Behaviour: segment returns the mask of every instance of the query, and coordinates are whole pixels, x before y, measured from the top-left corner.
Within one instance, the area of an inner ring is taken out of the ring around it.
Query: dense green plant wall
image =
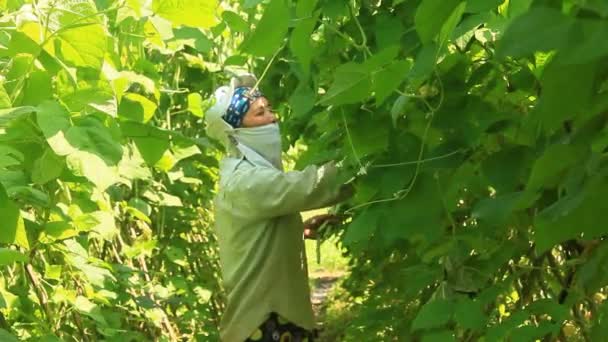
[[[0,58],[2,82],[0,89],[0,266],[0,340],[50,341],[86,341],[217,340],[217,327],[223,303],[212,223],[211,199],[216,178],[217,152],[204,137],[201,118],[205,107],[201,90],[212,89],[215,78],[204,61],[215,54],[213,40],[224,31],[208,31],[216,25],[217,3],[193,1],[151,1],[148,8],[138,1],[4,1],[0,23]]]
[[[358,176],[356,198],[341,210],[353,217],[342,238],[353,261],[351,275],[346,284],[356,302],[351,307],[357,317],[343,336],[346,341],[394,340],[463,341],[601,340],[606,333],[605,268],[608,245],[604,242],[607,186],[606,136],[608,46],[606,42],[608,6],[602,1],[542,1],[534,0],[481,1],[437,0],[407,1],[297,1],[293,6],[274,0],[265,11],[276,27],[287,27],[287,40],[262,85],[271,88],[275,103],[289,103],[285,125],[292,141],[301,138],[308,148],[300,160],[303,164],[338,158]],[[245,45],[245,52],[266,56],[280,48],[280,40],[262,52]],[[288,21],[280,13],[291,13]]]

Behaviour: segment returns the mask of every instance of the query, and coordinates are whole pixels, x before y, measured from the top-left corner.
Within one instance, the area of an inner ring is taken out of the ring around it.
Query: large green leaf
[[[535,219],[535,235],[536,247],[539,252],[545,251],[557,244],[570,239],[583,237],[589,239],[604,235],[608,231],[602,223],[605,222],[608,217],[604,216],[608,213],[608,202],[604,200],[608,194],[608,184],[603,177],[597,177],[590,181],[578,192],[564,197],[554,204],[541,212]]]
[[[293,54],[298,58],[304,72],[307,76],[310,70],[310,66],[314,53],[311,36],[316,24],[320,12],[312,13],[316,1],[299,1],[296,10],[298,17],[307,19],[300,20],[292,32],[289,42],[289,46]]]
[[[10,108],[4,109],[0,109],[0,127],[7,125],[9,121],[23,116],[31,113],[37,110],[33,107],[29,106],[22,107]]]
[[[5,342],[19,342],[20,340],[15,336],[9,332],[3,329],[0,329],[0,339]]]
[[[100,327],[107,326],[107,322],[100,308],[95,304],[85,297],[79,295],[73,303],[74,309],[81,313],[93,319]]]
[[[167,43],[167,47],[173,50],[179,50],[183,49],[185,45],[192,47],[201,52],[204,53],[210,52],[213,47],[213,43],[205,34],[202,30],[198,28],[188,27],[181,27],[173,30],[174,37],[170,40],[165,43]]]
[[[290,15],[289,9],[285,0],[271,0],[264,12],[263,16],[257,24],[253,33],[245,40],[241,46],[241,50],[250,54],[257,56],[268,56],[275,52],[280,46],[287,32]]]
[[[91,126],[79,126],[71,127],[66,133],[66,139],[75,147],[79,150],[94,153],[100,157],[110,165],[116,165],[122,157],[123,151],[122,146],[116,141],[114,139],[106,127],[99,123]],[[97,122],[96,120],[92,122]]]
[[[26,262],[30,259],[27,256],[15,250],[6,248],[0,248],[0,266],[5,266],[10,265],[16,262]]]
[[[65,162],[59,157],[50,149],[46,149],[42,156],[35,162],[34,167],[32,171],[32,182],[39,184],[44,184],[60,176],[65,166]]]
[[[563,180],[570,167],[574,166],[582,160],[580,159],[585,157],[585,150],[580,146],[575,146],[563,144],[553,144],[547,148],[545,152],[535,162],[526,187],[531,190],[538,190],[542,188],[548,188],[555,187],[559,182]]]
[[[564,15],[559,11],[555,9],[540,7],[535,7],[523,15],[513,20],[507,29],[499,43],[497,50],[497,55],[500,59],[508,56],[517,57],[523,57],[537,51],[548,51],[558,49],[566,46],[571,40],[571,29],[574,22],[571,18]]]
[[[76,175],[85,177],[88,179],[100,189],[104,190],[115,183],[119,182],[120,178],[118,172],[118,168],[115,166],[110,166],[100,157],[96,154],[86,151],[78,150],[68,155],[66,160],[68,168]]]
[[[86,111],[84,112],[98,111],[105,113],[113,117],[117,117],[117,108],[116,99],[111,88],[107,87],[98,87],[82,88],[61,97],[63,101],[71,111],[75,112]]]
[[[483,308],[482,302],[478,300],[476,301],[464,298],[457,301],[454,310],[454,320],[465,329],[471,329],[477,331],[481,330],[485,325],[488,318],[484,313]]]
[[[415,18],[415,27],[423,43],[429,43],[435,38],[440,31],[445,21],[449,18],[452,13],[461,2],[460,0],[423,0],[416,11]]]
[[[378,217],[377,210],[373,208],[361,212],[361,214],[357,216],[349,226],[342,242],[347,245],[351,245],[363,241],[367,239],[376,231],[377,227]]]
[[[106,240],[111,241],[118,231],[112,213],[104,211],[97,211],[95,212],[89,213],[79,216],[74,219],[74,226],[81,231],[91,231],[99,235]]]
[[[65,133],[71,126],[70,116],[67,110],[62,106],[56,102],[52,101],[46,101],[37,106],[37,122],[49,144],[55,153],[60,156],[64,156],[74,151],[74,147],[68,143],[65,137]]]
[[[512,192],[498,195],[492,198],[487,198],[480,201],[476,204],[472,212],[472,217],[482,223],[486,223],[492,225],[500,225],[506,223],[513,213],[528,208],[538,197],[534,192]]]
[[[339,105],[355,103],[363,100],[370,95],[371,83],[371,75],[359,64],[349,62],[340,66],[336,69],[333,83],[325,95],[321,99],[318,103],[325,105]]]
[[[436,299],[428,301],[420,310],[420,311],[412,323],[412,329],[416,330],[440,327],[448,322],[452,318],[454,309],[454,304],[452,301],[441,299]]]
[[[94,2],[90,0],[84,0],[75,2],[71,1],[48,3],[48,28],[54,33],[54,38],[49,40],[44,48],[52,54],[57,53],[64,62],[79,67],[86,67],[100,70],[107,47],[106,38],[106,33],[101,16],[96,15],[97,9]]]
[[[152,175],[151,170],[147,166],[145,161],[137,148],[134,144],[129,144],[124,150],[125,152],[121,161],[118,166],[119,173],[121,177],[129,181],[132,181],[138,179],[147,180],[152,179]]]
[[[559,53],[545,68],[541,79],[542,91],[538,104],[533,113],[543,125],[546,130],[553,130],[562,126],[564,121],[575,117],[581,114],[588,115],[593,96],[594,86],[594,81],[598,75],[598,63],[591,63],[579,65],[563,65],[560,61]]]
[[[374,74],[373,83],[376,100],[376,106],[382,105],[387,98],[393,93],[405,79],[408,72],[413,64],[409,61],[395,61],[382,70]]]
[[[240,16],[236,13],[231,11],[225,11],[222,13],[222,17],[227,24],[233,32],[238,33],[247,33],[249,30],[249,26],[247,22]]]
[[[466,12],[478,13],[490,10],[495,9],[505,1],[503,0],[466,0]]]
[[[9,198],[4,187],[0,183],[0,216],[2,220],[0,224],[0,242],[11,244],[15,244],[24,248],[29,249],[29,244],[25,228],[24,221],[22,217],[18,206],[13,202]]]
[[[39,70],[36,70],[28,75],[25,85],[22,91],[23,93],[23,97],[21,101],[21,105],[28,105],[33,106],[37,105],[43,101],[52,98],[52,87],[51,78],[48,72]]]
[[[213,26],[217,23],[216,13],[219,4],[217,0],[207,0],[203,1],[197,0],[153,0],[152,7],[154,13],[171,21],[174,26],[184,25],[194,27],[209,28]]]
[[[605,21],[591,20],[577,20],[573,28],[574,34],[573,41],[565,48],[560,51],[559,63],[564,64],[583,64],[591,62],[597,59],[608,55],[608,43],[605,38],[608,34],[608,22]]]
[[[128,93],[122,96],[118,110],[118,114],[119,116],[127,119],[145,123],[151,120],[154,116],[157,106],[156,104],[145,97],[141,95],[133,93]]]

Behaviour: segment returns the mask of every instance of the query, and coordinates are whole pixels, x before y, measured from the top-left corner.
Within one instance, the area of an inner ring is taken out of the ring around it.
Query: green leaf
[[[460,22],[463,15],[465,11],[465,8],[467,3],[463,1],[459,3],[447,19],[443,25],[441,29],[439,34],[438,41],[442,47],[446,45],[449,39],[452,35],[456,27]]]
[[[36,111],[36,108],[29,106],[25,106],[23,107],[19,107],[3,109],[0,109],[0,127],[6,126],[9,121],[13,120]]]
[[[292,32],[289,42],[289,47],[295,57],[296,55],[305,75],[308,75],[310,71],[310,64],[313,58],[314,54],[313,44],[311,36],[316,25],[320,12],[317,12],[308,19],[300,20]],[[306,15],[302,15],[304,18]]]
[[[392,15],[382,14],[377,17],[374,32],[378,49],[382,49],[394,45],[400,45],[401,39],[404,33],[404,28],[399,16],[397,15]]]
[[[313,108],[315,104],[316,96],[315,92],[311,88],[304,84],[300,84],[296,90],[289,99],[289,104],[292,110],[294,117],[297,117],[309,113]]]
[[[515,18],[527,12],[532,4],[533,0],[509,0],[508,7],[508,14],[509,18]]]
[[[287,32],[290,15],[289,8],[284,0],[271,0],[264,12],[263,16],[257,24],[255,30],[243,43],[239,49],[244,52],[257,56],[268,56],[275,52],[280,46]]]
[[[94,112],[98,111],[109,115],[113,117],[117,117],[117,105],[116,98],[111,88],[107,87],[91,87],[89,88],[81,88],[71,93],[62,96],[63,103],[65,103],[72,112],[79,112],[83,111],[88,112]]]
[[[561,64],[583,64],[591,62],[597,59],[608,55],[608,43],[605,37],[608,36],[608,23],[604,21],[587,19],[581,19],[576,21],[573,30],[576,36],[568,46],[560,51],[560,55],[558,61]]]
[[[66,160],[68,168],[77,176],[85,177],[98,187],[102,191],[106,189],[110,186],[121,181],[116,167],[110,167],[99,155],[86,151],[78,150],[68,155]]]
[[[97,10],[94,2],[89,0],[74,2],[60,2],[56,4],[56,8],[48,8],[49,13],[48,16],[49,28],[57,35],[43,47],[53,55],[54,46],[59,45],[58,51],[62,60],[68,64],[80,67],[86,67],[100,70],[107,47],[106,39],[106,35],[101,16],[96,15]]]
[[[5,266],[10,265],[16,262],[26,263],[29,259],[27,256],[16,250],[11,249],[7,248],[0,248],[0,266]]]
[[[384,102],[405,79],[409,70],[412,66],[412,62],[408,61],[395,61],[384,69],[374,74],[374,88],[376,100],[376,105],[377,107],[381,106]]]
[[[181,248],[172,246],[168,246],[165,250],[164,253],[170,261],[174,263],[183,267],[187,267],[188,265],[188,259],[185,252]]]
[[[201,152],[197,145],[190,141],[183,139],[175,139],[171,147],[171,150],[176,161],[177,162],[195,155],[200,154]]]
[[[205,53],[210,52],[213,47],[213,43],[199,28],[187,27],[182,27],[173,30],[174,37],[170,40],[166,42],[169,49],[176,50],[181,50],[186,45],[196,49],[200,52]]]
[[[471,329],[475,331],[479,331],[484,328],[488,319],[484,313],[483,306],[481,302],[463,298],[457,301],[454,310],[454,320],[463,328],[467,329]]]
[[[129,200],[129,206],[136,209],[148,217],[152,214],[152,207],[144,200],[140,198],[133,198]]]
[[[55,265],[45,264],[45,268],[44,277],[46,279],[51,279],[59,281],[61,280],[61,276],[63,268],[63,266],[61,265]]]
[[[437,50],[438,48],[436,44],[428,44],[423,47],[419,52],[416,57],[415,62],[408,75],[408,77],[414,80],[423,80],[429,76],[433,71],[437,63]]]
[[[37,105],[43,101],[52,98],[52,89],[51,78],[48,72],[44,71],[37,70],[29,74],[25,83],[25,87],[23,89],[23,97],[21,101],[21,105],[29,105],[33,106]]]
[[[319,104],[326,105],[339,105],[355,103],[363,100],[369,96],[371,87],[371,80],[370,75],[361,65],[349,62],[340,66],[336,69],[333,83],[325,95],[320,99]]]
[[[127,184],[133,181],[138,179],[143,180],[151,180],[153,177],[151,171],[146,164],[145,160],[144,160],[139,151],[133,143],[130,143],[124,150],[125,152],[118,166],[118,171],[121,177],[127,180]]]
[[[225,11],[222,13],[222,17],[229,27],[233,32],[246,33],[249,31],[249,26],[247,22],[240,16],[236,13],[231,11]]]
[[[146,123],[153,118],[157,108],[157,105],[152,101],[141,95],[133,93],[127,93],[122,96],[118,109],[118,115],[123,118],[144,123]]]
[[[503,0],[466,0],[466,12],[471,13],[478,13],[487,11],[495,9],[505,1]]]
[[[362,241],[369,238],[375,231],[377,227],[378,218],[377,211],[373,207],[364,211],[353,220],[348,227],[343,239],[343,243],[348,246]]]
[[[224,64],[225,66],[234,65],[242,66],[246,64],[248,60],[249,59],[245,56],[238,55],[234,55],[229,57],[224,61]]]
[[[562,242],[574,238],[578,238],[582,236],[586,239],[591,239],[606,234],[607,231],[604,225],[597,222],[603,222],[608,219],[604,214],[608,214],[608,202],[604,200],[608,194],[608,183],[600,176],[587,182],[584,187],[578,193],[570,194],[544,210],[537,215],[535,219],[535,238],[537,251],[541,253]]]
[[[0,242],[9,244],[13,244],[29,249],[29,244],[25,228],[24,221],[22,217],[18,206],[9,199],[4,187],[0,183],[0,216],[2,220],[0,224]]]
[[[559,182],[563,180],[569,168],[580,162],[585,155],[585,151],[583,147],[563,144],[554,144],[549,146],[543,154],[535,162],[527,184],[528,190],[539,190],[543,188],[551,188],[556,186]]]
[[[564,121],[575,117],[581,114],[585,114],[589,115],[588,111],[591,104],[594,93],[594,81],[598,75],[598,63],[593,63],[578,65],[564,65],[559,62],[561,56],[558,54],[545,68],[541,79],[542,91],[540,98],[536,107],[532,114],[542,123],[545,130],[551,131],[561,127]],[[568,97],[563,95],[568,93]]]
[[[442,331],[427,333],[423,336],[422,341],[423,342],[445,342],[456,341],[456,338],[454,336],[454,332],[446,330]]]
[[[416,11],[415,18],[415,27],[421,39],[424,44],[430,43],[439,33],[444,23],[450,16],[454,10],[462,2],[459,0],[423,0]]]
[[[71,153],[76,149],[66,140],[65,133],[71,126],[70,115],[66,109],[55,101],[46,101],[37,106],[37,122],[49,144],[55,153],[60,156],[64,156]]]
[[[207,0],[203,1],[197,0],[153,0],[152,7],[154,13],[172,22],[174,26],[184,25],[194,27],[211,28],[217,24],[216,13],[219,4],[217,0]]]
[[[0,340],[4,342],[19,342],[19,339],[15,336],[7,331],[3,329],[0,329]]]
[[[188,110],[194,115],[201,118],[205,115],[204,114],[202,107],[202,98],[200,94],[198,93],[190,93],[187,98],[188,104]]]
[[[42,156],[35,162],[33,168],[31,177],[33,182],[41,185],[46,183],[60,176],[63,170],[65,165],[64,161],[53,152],[52,149],[46,149]]]
[[[122,100],[122,96],[128,92],[128,90],[136,85],[144,89],[146,95],[153,95],[157,103],[160,98],[160,91],[158,90],[154,81],[148,77],[131,71],[121,71],[117,76],[113,76],[112,85],[118,101]]]
[[[85,297],[81,296],[78,296],[73,303],[74,308],[79,312],[91,318],[98,324],[102,326],[107,326],[108,324],[103,315],[100,308],[95,304]]]
[[[505,146],[499,151],[490,155],[481,164],[481,169],[485,178],[489,181],[489,185],[496,190],[499,195],[505,193],[516,191],[525,183],[529,172],[530,164],[533,158],[531,150],[525,146],[516,145],[514,146]]]
[[[12,186],[7,188],[7,191],[10,197],[14,198],[17,201],[24,202],[30,205],[46,208],[50,207],[51,203],[50,198],[47,193],[30,186]]]
[[[422,240],[428,242],[432,242],[440,238],[443,231],[442,226],[444,220],[445,210],[442,201],[441,195],[438,190],[437,182],[430,173],[421,173],[417,178],[407,196],[399,200],[394,201],[389,204],[384,215],[384,219],[385,229],[380,230],[387,241],[391,242],[406,239],[417,241]],[[395,172],[400,171],[401,179],[391,181],[401,183],[396,183],[397,187],[393,188],[395,192],[406,188],[411,180],[414,173],[415,166],[411,165],[408,167],[400,167]],[[413,150],[409,155],[415,155],[417,151]]]
[[[525,56],[537,51],[548,51],[558,49],[566,46],[570,40],[571,36],[570,32],[574,22],[571,18],[564,15],[559,11],[554,9],[541,7],[535,7],[523,15],[513,20],[506,30],[503,37],[499,42],[496,53],[498,58],[505,58],[509,56],[517,58]]]
[[[561,323],[568,319],[569,315],[569,309],[564,305],[559,303],[554,299],[547,298],[536,300],[527,306],[526,309],[528,311],[532,314],[541,315],[545,314],[550,316],[552,320],[556,322],[561,325]]]
[[[7,109],[12,107],[12,102],[3,84],[0,84],[0,109]],[[0,123],[2,119],[0,114]]]
[[[71,223],[66,221],[54,221],[44,224],[44,233],[53,239],[50,241],[68,239],[78,235],[79,233]]]
[[[512,193],[500,194],[492,198],[487,198],[480,201],[476,204],[472,212],[472,217],[482,222],[494,225],[500,225],[505,223],[510,218],[513,213],[528,208],[540,196],[532,192],[514,192]]]
[[[433,299],[423,305],[412,323],[412,329],[414,330],[436,328],[441,327],[452,319],[454,308],[453,302],[442,299]]]

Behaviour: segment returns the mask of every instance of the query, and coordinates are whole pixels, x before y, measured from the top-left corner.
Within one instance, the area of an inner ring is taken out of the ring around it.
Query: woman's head
[[[227,149],[229,154],[237,156],[244,156],[253,161],[265,160],[271,165],[282,170],[282,163],[281,159],[282,147],[281,135],[276,116],[273,112],[269,102],[259,91],[255,90],[256,78],[250,74],[231,79],[231,85],[222,86],[214,92],[214,103],[205,114],[207,125],[207,135],[211,138],[219,140]]]
[[[264,97],[262,93],[249,87],[239,87],[235,89],[223,119],[234,128],[249,128],[262,126],[277,122],[277,118],[273,112],[268,100]]]

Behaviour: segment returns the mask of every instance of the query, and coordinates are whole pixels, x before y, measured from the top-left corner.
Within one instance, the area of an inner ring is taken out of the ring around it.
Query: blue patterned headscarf
[[[241,126],[244,117],[251,105],[251,103],[263,95],[260,91],[256,90],[252,91],[250,87],[239,87],[235,89],[229,106],[223,118],[226,122],[230,124],[233,128],[237,128]]]

